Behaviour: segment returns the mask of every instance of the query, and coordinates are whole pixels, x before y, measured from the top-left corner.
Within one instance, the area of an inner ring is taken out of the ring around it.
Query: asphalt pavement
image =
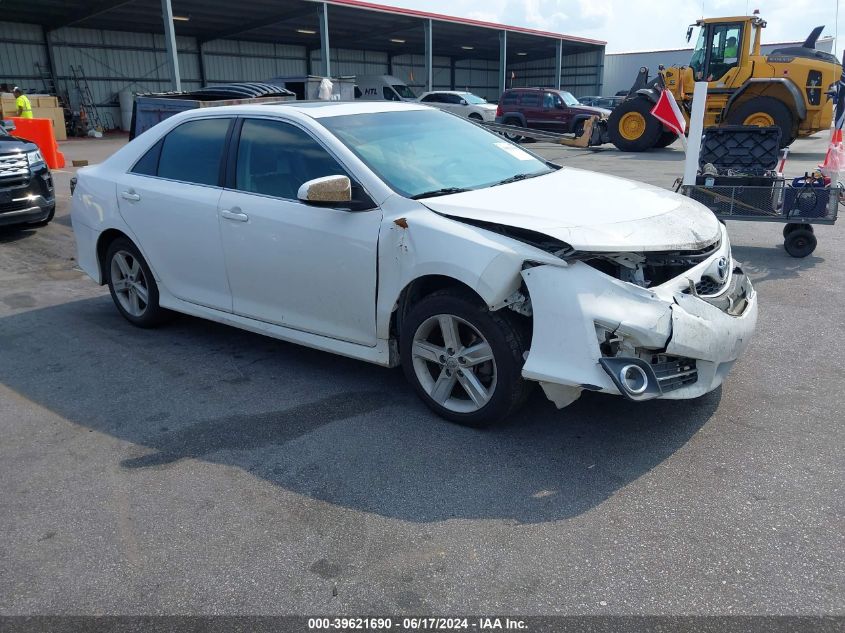
[[[69,217],[69,168],[55,174],[61,197],[55,222],[43,229],[0,231],[0,615],[19,614],[619,614],[845,614],[845,533],[843,519],[845,244],[842,227],[818,227],[818,251],[801,261],[783,252],[780,224],[729,222],[734,254],[751,274],[761,300],[757,335],[723,387],[695,401],[633,403],[588,392],[574,405],[558,412],[538,391],[510,424],[492,431],[467,430],[436,418],[416,399],[399,370],[388,370],[184,316],[157,330],[137,330],[119,316],[107,292],[77,270]],[[575,150],[537,143],[529,147],[558,162],[668,186],[682,173],[683,152],[677,146],[636,156],[609,149]],[[795,142],[787,173],[799,175],[820,161],[827,140],[820,136]],[[63,142],[66,157],[101,161],[125,141],[120,138]]]

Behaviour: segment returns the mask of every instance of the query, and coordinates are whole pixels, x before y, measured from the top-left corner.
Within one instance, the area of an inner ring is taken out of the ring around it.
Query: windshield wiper
[[[520,173],[497,182],[494,186],[502,185],[511,183],[538,176],[549,172],[543,172],[539,173]]]
[[[411,196],[411,199],[416,200],[424,198],[440,196],[469,191],[471,189],[456,187],[448,187],[425,192]]]

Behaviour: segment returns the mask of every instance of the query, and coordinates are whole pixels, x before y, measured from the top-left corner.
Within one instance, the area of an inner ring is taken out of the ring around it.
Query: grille
[[[698,377],[696,363],[694,359],[662,355],[657,355],[653,357],[651,366],[663,392],[673,391],[696,382]]]
[[[724,288],[725,284],[709,277],[702,277],[700,281],[695,284],[696,294],[701,295],[708,296],[716,294]],[[689,288],[682,291],[687,294],[691,294]]]
[[[0,156],[0,179],[4,184],[11,180],[15,180],[28,179],[29,175],[29,165],[25,154],[12,154],[14,155]]]

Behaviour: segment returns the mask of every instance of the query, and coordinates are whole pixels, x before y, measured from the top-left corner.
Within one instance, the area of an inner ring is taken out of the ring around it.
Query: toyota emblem
[[[723,256],[718,259],[717,264],[717,272],[720,280],[723,281],[727,278],[728,272],[728,262],[727,258]]]

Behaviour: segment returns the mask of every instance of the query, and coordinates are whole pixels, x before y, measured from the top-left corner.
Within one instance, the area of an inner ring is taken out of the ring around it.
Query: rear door
[[[233,142],[233,154],[228,182],[220,201],[221,229],[227,271],[232,290],[235,314],[325,336],[369,346],[376,345],[375,313],[377,244],[382,215],[380,208],[354,212],[341,208],[308,205],[297,200],[298,188],[308,180],[331,175],[350,175],[334,156],[308,132],[292,122],[267,118],[244,118],[237,141]],[[353,196],[365,198],[353,178]]]
[[[210,117],[185,122],[172,130],[149,150],[117,183],[117,196],[120,213],[136,237],[139,247],[161,283],[171,294],[184,301],[231,312],[232,305],[223,256],[217,210],[222,191],[221,181],[223,156],[233,119],[229,117]]]
[[[528,127],[543,130],[549,129],[549,125],[544,116],[542,104],[541,92],[532,90],[530,91],[525,91],[520,94],[520,109],[525,117]]]

